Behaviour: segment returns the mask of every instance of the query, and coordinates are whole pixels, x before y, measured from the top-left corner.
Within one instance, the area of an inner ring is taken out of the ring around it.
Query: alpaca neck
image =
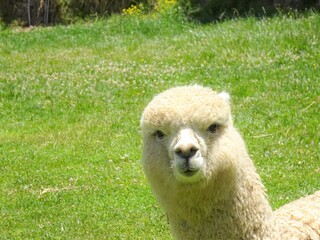
[[[174,209],[168,212],[169,220],[172,230],[178,239],[246,239],[248,240],[263,239],[263,235],[266,228],[267,219],[271,216],[272,212],[267,199],[264,188],[258,175],[254,170],[251,175],[239,173],[232,181],[229,175],[223,172],[222,177],[216,179],[214,184],[210,184],[201,190],[188,191],[185,197],[181,199],[182,193],[178,193]]]

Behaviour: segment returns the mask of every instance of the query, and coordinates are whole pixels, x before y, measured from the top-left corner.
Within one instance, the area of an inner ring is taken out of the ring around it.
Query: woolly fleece
[[[145,174],[158,201],[168,215],[171,230],[176,239],[267,240],[290,240],[294,239],[305,240],[320,240],[320,191],[312,195],[293,202],[273,212],[268,202],[265,189],[247,152],[243,139],[233,125],[228,94],[224,92],[219,94],[210,89],[199,86],[185,86],[170,89],[156,96],[146,107],[141,118],[141,125],[143,137],[143,157],[142,161]]]

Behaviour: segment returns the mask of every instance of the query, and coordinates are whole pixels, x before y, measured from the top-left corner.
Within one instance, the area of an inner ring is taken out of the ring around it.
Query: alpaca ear
[[[229,93],[228,93],[224,91],[222,91],[222,92],[217,94],[217,96],[218,96],[222,99],[227,102],[230,102],[230,97]]]

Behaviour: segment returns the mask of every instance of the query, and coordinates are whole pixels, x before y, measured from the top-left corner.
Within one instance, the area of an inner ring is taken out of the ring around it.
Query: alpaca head
[[[197,86],[184,86],[170,89],[156,96],[147,106],[142,114],[141,123],[143,138],[143,154],[142,161],[145,174],[159,203],[164,209],[169,217],[171,230],[178,239],[265,239],[257,236],[264,231],[264,219],[268,218],[272,212],[265,194],[265,190],[249,156],[242,138],[233,125],[230,109],[228,93],[217,93],[208,88]]]
[[[232,124],[232,120],[230,112],[229,96],[226,92],[217,93],[208,88],[197,86],[187,86],[181,87],[173,88],[158,95],[150,102],[144,111],[142,116],[141,123],[144,144],[143,155],[143,161],[144,169],[148,178],[152,185],[156,182],[163,184],[168,181],[178,184],[186,184],[190,185],[202,182],[206,182],[220,171],[224,171],[229,166],[228,162],[232,157],[232,142],[235,140],[229,135],[236,135]]]

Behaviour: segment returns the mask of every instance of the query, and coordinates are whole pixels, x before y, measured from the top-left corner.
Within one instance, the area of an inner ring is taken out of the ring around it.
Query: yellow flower
[[[177,4],[177,0],[158,0],[156,5],[155,8],[156,11],[161,11],[159,12],[165,11],[173,7]]]
[[[142,4],[137,5],[139,6],[133,5],[132,5],[126,9],[123,9],[122,12],[124,15],[139,15],[141,13],[143,6]]]

